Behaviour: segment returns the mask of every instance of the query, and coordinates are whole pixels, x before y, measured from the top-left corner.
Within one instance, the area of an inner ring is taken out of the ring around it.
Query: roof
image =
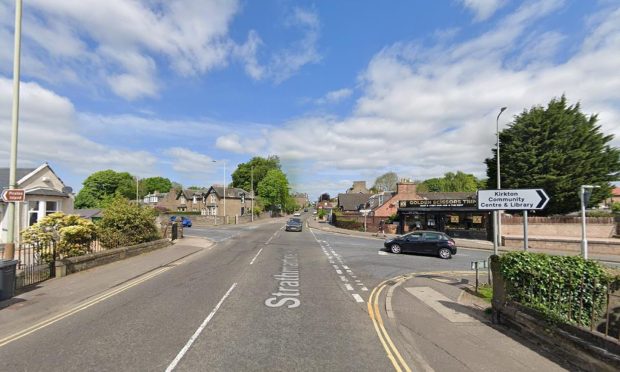
[[[385,191],[372,195],[371,196],[368,201],[368,208],[370,209],[374,209],[384,204],[396,194],[397,193],[389,191]]]
[[[620,196],[620,187],[614,187],[612,190],[612,195],[615,196]]]
[[[0,188],[8,188],[9,186],[10,172],[10,168],[0,168]],[[38,168],[16,168],[16,182],[20,180],[26,176],[34,172]]]
[[[53,189],[41,188],[37,188],[39,189],[34,189],[26,191],[26,194],[29,195],[50,196],[67,197],[69,196],[69,194]]]
[[[240,188],[232,188],[226,187],[226,198],[241,198],[241,194],[244,194],[246,199],[251,199],[251,193],[248,192]],[[207,192],[208,195],[213,190],[219,198],[223,198],[224,194],[224,186],[212,186]]]
[[[76,209],[73,214],[76,214],[83,218],[101,217],[101,209]]]
[[[428,192],[426,193],[416,193],[421,197],[426,200],[433,200],[454,199],[476,199],[477,195],[475,192]]]
[[[338,207],[345,211],[356,211],[360,209],[360,206],[364,206],[367,202],[371,196],[371,194],[363,194],[359,193],[347,194],[340,193],[338,196]]]

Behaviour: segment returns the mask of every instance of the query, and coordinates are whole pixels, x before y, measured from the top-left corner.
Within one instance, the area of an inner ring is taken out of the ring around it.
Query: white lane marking
[[[368,288],[364,286],[364,287],[361,288],[362,291],[368,291]]]
[[[349,267],[345,265],[343,265],[343,267],[345,270],[349,270]]]
[[[352,270],[348,269],[347,268],[346,272],[352,274]]]
[[[384,251],[378,251],[378,255],[388,255],[388,253]]]
[[[336,273],[340,275],[343,273],[341,270],[336,270]]]
[[[353,291],[354,289],[352,285],[347,283],[348,284],[345,284],[346,289],[350,291]]]
[[[339,268],[339,266],[337,265],[331,265],[335,268],[334,269],[338,270]]]
[[[279,231],[280,230],[276,230],[273,235],[269,238],[267,242],[265,242],[265,245],[268,245],[274,237],[276,237]]]
[[[234,283],[226,293],[221,299],[212,311],[202,323],[191,337],[184,347],[181,350],[170,364],[165,371],[168,372],[172,371],[183,357],[209,322],[213,317],[220,307],[224,301],[236,287],[237,283]]]
[[[346,276],[340,276],[340,279],[344,282],[348,282],[348,278],[347,280]]]
[[[263,248],[261,248],[257,253],[250,263],[250,265],[252,265],[260,254],[262,252]]]
[[[442,294],[429,287],[407,287],[406,290],[425,304],[430,307],[442,316],[451,322],[456,323],[464,323],[479,322],[476,319],[464,313],[460,312],[443,305],[447,303],[456,303]]]
[[[355,298],[356,302],[360,303],[364,302],[363,298],[358,294],[355,293],[351,295]]]

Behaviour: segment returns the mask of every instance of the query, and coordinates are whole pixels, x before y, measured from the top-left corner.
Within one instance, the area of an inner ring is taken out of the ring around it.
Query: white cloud
[[[319,105],[328,104],[334,104],[340,102],[345,99],[351,96],[353,92],[352,90],[347,88],[337,90],[328,92],[326,95],[314,101]]]
[[[301,29],[304,34],[302,38],[291,47],[275,55],[272,60],[269,67],[270,73],[274,78],[277,83],[284,81],[297,72],[303,66],[310,63],[317,63],[322,59],[317,47],[320,31],[320,23],[317,13],[312,11],[296,8],[291,15],[288,21],[289,27],[295,27]]]
[[[67,99],[52,92],[35,83],[23,82],[21,86],[18,161],[19,166],[38,166],[44,161],[60,164],[69,169],[76,175],[84,176],[98,170],[111,168],[143,175],[152,173],[157,159],[149,152],[124,149],[120,146],[114,147],[106,146],[78,133],[79,124],[73,104]],[[12,95],[12,80],[0,78],[0,122],[8,124],[0,126],[0,158],[9,159],[10,131]]]
[[[500,7],[504,5],[505,0],[460,0],[464,6],[474,12],[476,21],[482,21],[487,19],[495,13]]]
[[[260,132],[252,131],[244,131],[245,138],[241,138],[239,134],[235,133],[231,133],[221,136],[216,139],[215,147],[221,150],[228,151],[239,154],[254,154],[261,153],[266,143],[265,139],[261,137]]]
[[[172,158],[171,162],[173,170],[183,173],[188,173],[197,176],[206,173],[211,173],[216,167],[216,165],[211,157],[182,147],[173,147],[164,151],[164,154]]]

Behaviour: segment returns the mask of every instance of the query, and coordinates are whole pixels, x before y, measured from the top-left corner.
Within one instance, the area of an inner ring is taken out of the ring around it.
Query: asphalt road
[[[241,227],[233,226],[186,230],[186,235],[208,237],[218,242],[215,246],[176,263],[152,278],[17,340],[0,347],[1,369],[15,371],[38,370],[82,371],[87,370],[207,370],[211,371],[250,370],[343,370],[372,371],[393,369],[366,313],[366,302],[373,287],[382,280],[403,273],[442,270],[468,270],[470,260],[487,258],[488,252],[462,250],[451,260],[412,255],[393,255],[380,251],[382,241],[310,231],[306,226],[302,233],[284,232],[280,222]]]

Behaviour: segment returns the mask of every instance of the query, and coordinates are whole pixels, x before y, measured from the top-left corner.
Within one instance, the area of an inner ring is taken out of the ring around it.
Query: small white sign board
[[[499,190],[478,190],[478,209],[483,210],[540,210],[544,209],[550,199],[543,189],[503,189]]]

